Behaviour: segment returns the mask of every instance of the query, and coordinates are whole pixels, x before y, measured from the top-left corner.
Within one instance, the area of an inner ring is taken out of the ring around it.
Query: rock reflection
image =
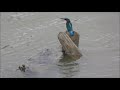
[[[68,55],[64,55],[64,57],[63,55],[61,59],[60,59],[58,64],[59,72],[62,76],[62,78],[70,78],[76,75],[80,70],[79,71],[80,67],[79,69],[79,63],[75,60],[74,60],[70,57]]]

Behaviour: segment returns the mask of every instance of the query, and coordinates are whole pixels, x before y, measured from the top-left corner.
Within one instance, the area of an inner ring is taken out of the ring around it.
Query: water
[[[95,77],[103,78],[107,78],[111,77],[113,78],[120,77],[119,66],[120,62],[119,45],[119,16],[119,12],[7,12],[3,12],[2,11],[0,21],[1,19],[1,65],[0,70],[1,68],[1,73],[0,73],[2,78],[47,78],[97,78]],[[63,18],[64,17],[70,18],[71,21],[73,25],[73,29],[80,34],[80,41],[79,48],[83,56],[78,60],[73,60],[69,57],[67,56],[63,56],[61,50],[61,46],[57,37],[58,33],[66,30],[65,23],[65,22],[60,20],[59,18]],[[24,64],[28,67],[30,67],[25,71],[27,72],[21,72],[20,70],[16,70],[20,65]]]

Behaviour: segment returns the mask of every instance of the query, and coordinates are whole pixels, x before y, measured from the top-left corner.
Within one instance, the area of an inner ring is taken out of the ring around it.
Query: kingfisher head
[[[59,18],[61,19],[67,21],[65,22],[70,22],[70,19],[66,18]]]

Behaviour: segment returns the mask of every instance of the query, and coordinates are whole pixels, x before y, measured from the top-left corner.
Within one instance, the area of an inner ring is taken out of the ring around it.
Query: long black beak
[[[61,18],[59,19],[65,20],[65,18]]]

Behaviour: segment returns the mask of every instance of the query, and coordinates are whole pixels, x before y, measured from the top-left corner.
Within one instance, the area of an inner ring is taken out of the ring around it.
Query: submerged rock
[[[33,57],[28,59],[28,61],[32,62],[30,63],[44,64],[51,64],[57,61],[58,56],[58,52],[53,49],[53,48],[50,49],[46,48],[48,49],[43,49],[43,50]]]

